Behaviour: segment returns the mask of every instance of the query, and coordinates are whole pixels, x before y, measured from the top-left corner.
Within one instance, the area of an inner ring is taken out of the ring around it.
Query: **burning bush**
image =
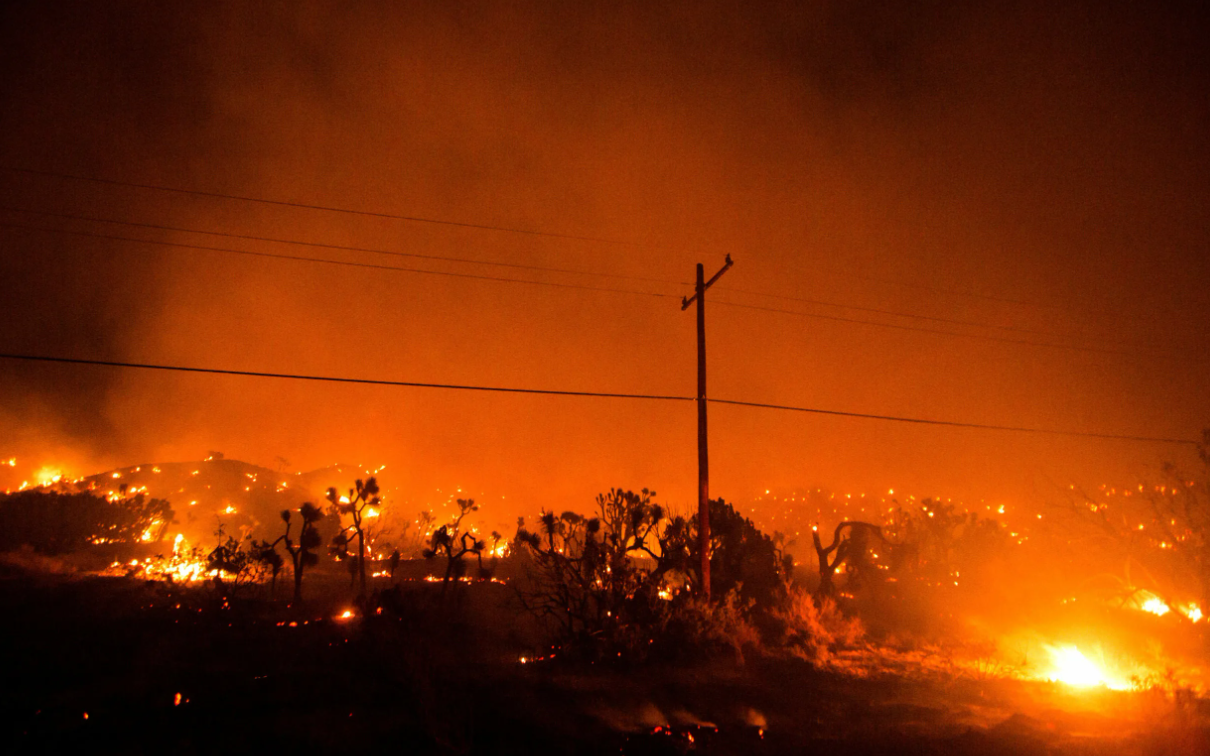
[[[815,664],[827,662],[831,653],[836,647],[851,646],[862,637],[864,630],[860,620],[844,615],[830,597],[817,598],[807,591],[795,587],[788,590],[784,600],[770,612],[771,618],[778,623],[778,644],[792,654]]]
[[[70,493],[26,491],[0,497],[0,550],[11,550],[26,544],[40,552],[55,554],[77,550],[89,544],[161,541],[168,526],[175,518],[169,502],[139,494],[133,497],[115,497],[111,500],[88,493]]]

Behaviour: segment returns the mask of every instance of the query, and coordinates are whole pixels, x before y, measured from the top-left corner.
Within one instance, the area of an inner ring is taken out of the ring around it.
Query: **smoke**
[[[617,240],[625,244],[542,238],[4,173],[1,204],[176,226],[657,279],[556,275],[61,221],[5,211],[2,221],[178,242],[656,292],[669,299],[351,268],[5,229],[0,269],[5,351],[452,383],[692,395],[694,322],[676,306],[695,263],[737,259],[709,306],[710,395],[880,413],[1191,438],[1210,413],[1203,389],[1206,293],[1187,284],[1205,278],[1206,122],[1204,22],[1193,9],[1013,4],[983,10],[868,2],[601,7],[540,3],[479,6],[310,3],[288,12],[269,5],[11,7],[3,10],[0,163],[216,192]],[[331,463],[388,464],[401,483],[425,490],[458,485],[528,506],[583,501],[610,485],[651,486],[681,505],[695,496],[694,416],[689,406],[438,393],[2,363],[0,419],[12,454],[43,457],[53,447],[102,464],[201,457],[210,449],[271,467],[280,455],[302,470]],[[1172,450],[934,430],[716,408],[711,415],[713,490],[732,497],[812,481],[981,496],[1029,492],[1040,478],[1093,477],[1160,463]],[[1017,345],[727,307],[725,301],[903,326],[1103,348],[1121,341],[1175,344],[1179,352],[1133,356]],[[873,309],[992,324],[979,329],[869,312]],[[750,296],[739,289],[840,304],[861,310]]]

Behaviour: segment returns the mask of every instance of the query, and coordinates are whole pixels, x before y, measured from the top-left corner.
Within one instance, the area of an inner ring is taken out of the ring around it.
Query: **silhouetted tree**
[[[792,558],[782,553],[775,538],[763,533],[749,520],[720,498],[710,501],[711,554],[710,559],[712,587],[721,596],[736,588],[744,599],[756,602],[762,608],[769,607],[776,601],[793,566]],[[697,539],[698,519],[695,514],[687,525],[695,536],[689,542],[689,564],[695,577],[700,570],[699,546]]]
[[[270,598],[275,597],[276,585],[277,578],[284,565],[284,561],[275,548],[276,542],[271,543],[267,541],[253,541],[251,551],[251,557],[271,571],[271,577]]]
[[[446,557],[446,568],[443,580],[443,594],[452,577],[461,577],[465,569],[462,559],[468,554],[474,554],[479,561],[480,570],[482,571],[482,553],[486,545],[484,541],[475,537],[472,532],[461,530],[461,523],[468,514],[479,509],[472,499],[457,499],[459,511],[455,519],[434,531],[429,540],[429,546],[422,554],[427,560],[442,556]]]
[[[160,541],[175,516],[168,501],[147,497],[142,493],[126,498],[124,488],[122,498],[109,499],[85,492],[75,493],[46,492],[34,490],[0,496],[0,550],[14,549],[25,543],[43,553],[61,553],[78,549],[88,544],[150,542]]]
[[[519,519],[513,550],[532,561],[528,587],[517,591],[524,606],[537,616],[554,622],[560,641],[594,655],[622,647],[632,650],[645,643],[659,619],[667,596],[665,578],[672,570],[684,570],[688,557],[689,528],[683,517],[669,518],[663,507],[651,501],[656,493],[644,489],[640,494],[615,488],[597,497],[597,516],[588,518],[570,511],[559,514],[543,512],[538,532],[529,532]]]
[[[880,526],[860,521],[843,521],[836,526],[832,542],[829,546],[824,547],[817,530],[813,529],[812,536],[815,549],[817,553],[820,583],[816,593],[821,597],[830,597],[835,595],[836,591],[833,577],[839,567],[847,561],[854,562],[865,559],[872,539],[884,540]]]
[[[292,514],[290,510],[282,510],[281,517],[286,524],[286,532],[272,544],[283,543],[292,560],[294,579],[294,592],[293,601],[297,603],[302,600],[302,586],[305,567],[318,565],[318,555],[311,550],[320,546],[322,540],[314,525],[323,517],[322,511],[312,503],[306,502],[301,506],[299,513],[302,519],[302,524],[297,545],[290,537]]]
[[[357,567],[360,578],[360,597],[364,601],[367,589],[366,584],[365,561],[366,554],[363,522],[365,509],[380,506],[379,488],[375,477],[370,477],[364,482],[360,479],[355,480],[355,489],[350,489],[347,497],[340,497],[335,488],[328,488],[327,498],[337,516],[348,515],[352,517],[352,524],[341,529],[336,538],[346,544],[350,538],[350,534],[356,535],[358,543]]]

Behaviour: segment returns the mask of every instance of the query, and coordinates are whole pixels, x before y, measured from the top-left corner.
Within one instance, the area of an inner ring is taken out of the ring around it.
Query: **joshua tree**
[[[347,497],[340,497],[335,488],[328,488],[327,497],[337,515],[352,515],[352,524],[343,528],[336,538],[336,544],[347,543],[352,535],[357,536],[358,546],[357,563],[360,580],[360,597],[364,600],[366,596],[365,547],[365,537],[363,522],[365,510],[370,507],[376,507],[380,505],[379,489],[376,479],[370,476],[366,481],[356,480],[354,489],[350,489]]]
[[[456,571],[460,574],[464,569],[462,559],[468,553],[474,554],[478,559],[482,570],[482,554],[486,544],[483,540],[476,538],[470,531],[461,531],[461,523],[465,516],[478,509],[473,499],[458,499],[457,503],[459,507],[459,512],[456,518],[450,523],[443,525],[432,534],[428,547],[423,554],[427,560],[444,555],[447,561],[443,584],[443,593]]]
[[[294,603],[300,602],[302,598],[302,584],[304,571],[307,566],[315,566],[318,562],[318,555],[311,550],[321,545],[321,538],[314,524],[323,517],[322,511],[312,503],[306,501],[299,510],[302,520],[302,524],[297,545],[290,539],[291,519],[291,510],[281,511],[281,517],[286,524],[286,532],[270,545],[274,546],[281,541],[292,558],[294,577]]]
[[[271,579],[270,598],[275,597],[277,577],[284,565],[284,561],[275,549],[276,542],[271,543],[267,541],[253,541],[251,551],[252,559],[260,563],[271,570]]]
[[[836,526],[831,545],[824,547],[817,531],[813,530],[812,537],[818,558],[820,582],[817,594],[822,597],[834,596],[835,592],[833,576],[842,563],[863,558],[869,547],[871,538],[885,540],[879,526],[859,521],[843,521]]]

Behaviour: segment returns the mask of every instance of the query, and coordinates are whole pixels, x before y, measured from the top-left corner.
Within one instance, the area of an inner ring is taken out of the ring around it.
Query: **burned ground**
[[[536,636],[530,619],[514,604],[510,587],[490,582],[456,584],[443,600],[437,584],[403,578],[398,600],[385,603],[383,614],[339,618],[349,604],[345,576],[321,573],[306,607],[293,607],[256,595],[228,596],[214,588],[28,570],[8,564],[0,581],[0,600],[7,609],[3,701],[5,739],[22,751],[60,752],[74,746],[94,752],[193,753],[390,748],[416,753],[778,753],[826,751],[849,753],[1200,753],[1210,744],[1205,701],[1157,691],[1075,691],[1056,684],[947,673],[940,666],[896,666],[872,648],[862,653],[882,661],[881,669],[817,669],[803,661],[751,653],[741,666],[728,659],[689,664],[606,665],[534,659]]]

